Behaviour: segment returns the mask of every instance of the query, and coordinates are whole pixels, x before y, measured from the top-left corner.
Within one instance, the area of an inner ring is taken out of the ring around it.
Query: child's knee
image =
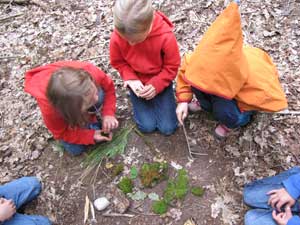
[[[32,190],[37,196],[40,193],[42,188],[41,183],[36,177],[22,177],[24,178],[20,178],[23,183],[27,185],[28,185],[28,187],[32,189]]]
[[[163,134],[166,135],[170,135],[174,133],[176,131],[177,127],[177,123],[173,123],[175,124],[165,124],[161,126],[158,127],[159,131]]]
[[[246,212],[244,219],[244,224],[246,225],[250,225],[251,223],[252,221],[253,223],[253,216],[254,218],[253,211],[252,210],[248,210],[250,211]]]
[[[155,131],[156,129],[156,123],[152,123],[144,121],[146,122],[142,123],[142,122],[137,123],[138,127],[139,130],[144,133],[150,133]]]
[[[240,119],[238,115],[229,111],[225,109],[226,110],[214,110],[213,113],[214,118],[221,123],[225,125],[229,128],[235,128],[239,127],[239,119]]]

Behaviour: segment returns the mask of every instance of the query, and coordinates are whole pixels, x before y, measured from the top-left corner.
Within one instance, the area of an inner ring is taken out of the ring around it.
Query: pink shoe
[[[190,112],[197,112],[201,110],[201,107],[199,101],[196,99],[192,99],[192,101],[188,104],[188,108]]]
[[[229,134],[231,130],[231,129],[222,124],[220,124],[215,128],[214,135],[219,139],[225,139]]]

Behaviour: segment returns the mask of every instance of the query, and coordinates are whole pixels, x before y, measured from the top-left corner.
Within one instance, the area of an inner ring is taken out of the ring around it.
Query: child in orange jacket
[[[36,98],[46,125],[56,139],[60,140],[65,149],[73,155],[77,155],[84,151],[88,145],[92,145],[98,142],[112,140],[112,135],[111,130],[118,127],[118,122],[115,116],[116,99],[113,81],[103,72],[95,66],[89,63],[76,61],[61,61],[55,63],[35,68],[29,71],[25,75],[25,91],[29,93]],[[108,134],[108,137],[102,134],[102,131]],[[96,121],[95,113],[98,120]]]
[[[192,99],[194,93],[201,108],[212,113],[214,117],[219,123],[215,130],[215,135],[220,138],[226,137],[230,130],[236,128],[243,126],[249,122],[253,112],[258,110],[270,112],[278,111],[287,107],[287,100],[279,82],[277,70],[270,57],[263,51],[257,48],[243,46],[243,41],[240,17],[237,1],[230,4],[215,21],[204,35],[197,47],[192,54],[186,54],[178,74],[176,92],[178,104],[177,109],[177,116],[180,123],[182,124],[188,113],[188,104]]]
[[[177,127],[176,106],[172,85],[172,81],[176,76],[180,62],[180,57],[176,39],[174,33],[172,32],[173,26],[166,16],[160,12],[153,10],[150,0],[117,0],[113,9],[115,30],[112,32],[110,43],[110,57],[111,65],[118,70],[125,84],[130,90],[130,96],[133,107],[135,121],[142,132],[151,132],[157,129],[162,133],[168,135],[173,133]]]

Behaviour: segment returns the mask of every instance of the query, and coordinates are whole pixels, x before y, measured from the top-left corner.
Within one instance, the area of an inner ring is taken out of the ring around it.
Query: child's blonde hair
[[[85,125],[88,121],[88,114],[82,111],[82,107],[85,101],[85,97],[90,90],[93,79],[88,72],[82,69],[78,69],[70,67],[63,67],[53,73],[48,83],[46,95],[51,104],[61,113],[65,121],[72,127],[77,126],[81,126]]]
[[[117,30],[122,34],[129,35],[146,32],[150,28],[153,18],[153,11],[152,4],[151,0],[117,0],[113,9],[114,19],[114,25]]]

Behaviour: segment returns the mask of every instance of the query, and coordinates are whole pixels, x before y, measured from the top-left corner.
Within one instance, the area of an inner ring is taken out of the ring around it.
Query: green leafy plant
[[[158,200],[160,201],[154,201],[152,207],[153,212],[157,214],[161,215],[167,212],[168,208],[168,204],[163,200]]]
[[[167,163],[163,163],[155,162],[153,163],[147,163],[143,164],[140,170],[139,174],[141,181],[141,182],[145,187],[149,187],[153,186],[158,182],[162,180],[167,178],[167,173],[168,167]]]
[[[164,198],[165,202],[169,204],[172,201],[176,199],[183,199],[186,195],[188,192],[188,176],[186,170],[182,169],[180,170],[178,170],[178,174],[175,178],[174,180],[170,179],[164,192]]]
[[[131,167],[130,171],[130,175],[131,179],[136,179],[138,175],[138,171],[136,167],[134,166],[132,167]]]
[[[199,187],[195,186],[191,188],[191,193],[196,196],[200,196],[199,197],[203,196],[203,195],[205,191],[202,187]]]
[[[117,186],[118,186],[118,187],[124,194],[131,193],[132,193],[133,189],[133,184],[132,180],[128,177],[123,177],[120,181]]]

